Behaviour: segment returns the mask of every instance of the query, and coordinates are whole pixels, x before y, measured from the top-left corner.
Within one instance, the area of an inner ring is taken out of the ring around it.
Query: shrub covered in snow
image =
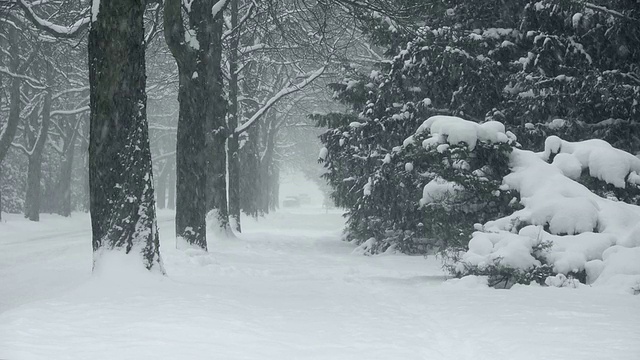
[[[514,148],[510,156],[512,172],[504,178],[502,189],[515,190],[520,194],[522,209],[485,223],[473,233],[466,252],[451,257],[448,267],[457,276],[486,274],[497,280],[493,284],[508,287],[514,283],[528,283],[534,279],[547,285],[566,286],[574,283],[563,279],[574,279],[590,284],[620,283],[630,289],[640,280],[640,207],[614,199],[603,197],[578,182],[592,177],[623,193],[638,191],[638,176],[640,172],[640,159],[618,149],[601,140],[589,140],[581,142],[567,142],[555,136],[546,139],[544,152],[538,153]],[[547,280],[540,274],[555,277]]]
[[[500,189],[503,177],[509,173],[509,155],[515,142],[513,135],[505,131],[504,126],[496,121],[480,124],[449,116],[434,116],[425,121],[401,142],[397,134],[389,135],[385,146],[380,146],[380,139],[376,138],[378,146],[370,148],[362,146],[363,139],[369,139],[381,128],[389,130],[398,120],[391,116],[384,120],[360,121],[356,127],[351,123],[322,135],[327,146],[319,153],[330,171],[326,176],[336,191],[334,195],[339,204],[348,208],[347,239],[362,245],[365,253],[385,252],[390,248],[407,253],[424,253],[429,250],[465,246],[473,230],[473,224],[508,214],[519,206],[513,191]],[[402,126],[410,125],[413,112],[407,111]]]
[[[511,212],[519,206],[512,190],[500,190],[502,179],[509,171],[509,157],[516,139],[498,122],[488,122],[480,124],[449,116],[433,116],[426,120],[408,140],[392,151],[391,160],[385,170],[393,174],[401,173],[396,169],[405,164],[411,164],[412,184],[422,190],[418,208],[421,212],[421,227],[424,235],[430,244],[440,249],[455,248],[466,246],[475,223],[487,221],[491,219]]]

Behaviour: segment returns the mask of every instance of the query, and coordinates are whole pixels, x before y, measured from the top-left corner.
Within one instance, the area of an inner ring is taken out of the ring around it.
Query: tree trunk
[[[20,94],[21,80],[17,77],[12,77],[9,95],[9,115],[6,126],[4,128],[0,133],[0,164],[4,160],[6,156],[17,131],[20,120],[20,107],[21,103],[20,98]],[[9,32],[11,59],[9,62],[9,68],[12,73],[17,73],[20,62],[20,51],[14,28],[8,26]]]
[[[213,17],[212,6],[218,1],[206,0],[192,2],[189,9],[185,9],[188,19],[183,20],[181,0],[166,0],[164,11],[165,38],[170,49],[178,64],[179,76],[179,90],[178,99],[180,104],[176,150],[176,236],[202,248],[207,249],[205,217],[209,206],[214,203],[210,183],[219,188],[220,178],[210,174],[219,174],[219,157],[220,151],[219,140],[214,147],[212,130],[218,128],[220,112],[224,126],[224,111],[214,113],[216,109],[224,108],[224,99],[222,95],[222,81],[220,72],[222,24],[222,10]],[[225,143],[222,139],[222,168],[226,169]],[[226,216],[226,184],[221,190],[224,196],[224,211],[219,212]],[[216,154],[215,163],[210,159],[212,153]],[[225,185],[225,171],[221,177]],[[218,131],[216,138],[225,134]],[[216,207],[219,203],[219,196],[216,196]],[[189,24],[185,32],[185,23]]]
[[[178,99],[180,105],[176,149],[176,236],[182,238],[189,243],[207,249],[205,219],[206,211],[205,134],[206,112],[204,104],[208,102],[204,86],[206,73],[203,68],[203,62],[185,61],[179,63],[179,90]]]
[[[159,209],[164,209],[166,205],[166,199],[167,181],[170,170],[171,172],[171,167],[170,160],[166,160],[161,172],[160,172],[158,180],[158,185],[156,191],[157,199],[156,203],[157,203]]]
[[[213,213],[219,229],[211,229],[226,234],[230,234],[227,197],[227,177],[226,142],[229,134],[226,119],[227,104],[224,95],[223,77],[221,68],[222,42],[221,38],[223,29],[222,17],[218,16],[214,20],[212,28],[211,58],[209,66],[212,81],[210,85],[210,99],[207,106],[207,136],[206,140],[207,150],[207,211]]]
[[[75,148],[76,130],[70,124],[66,130],[66,136],[65,138],[67,142],[63,150],[63,160],[61,166],[59,179],[56,188],[55,199],[56,212],[60,215],[67,217],[71,215],[71,180]]]
[[[56,186],[55,201],[56,213],[63,216],[67,217],[71,215],[72,208],[71,201],[71,188],[73,168],[76,146],[76,141],[80,130],[78,127],[83,120],[76,115],[69,117],[64,137],[65,141],[63,148],[62,160],[59,178]]]
[[[176,186],[176,176],[175,161],[171,162],[167,186],[168,188],[167,195],[168,199],[167,204],[167,208],[174,210],[175,208]]]
[[[20,107],[21,103],[20,98],[20,94],[21,80],[16,77],[12,77],[9,95],[9,114],[6,125],[0,132],[0,166],[6,156],[17,131],[20,120]],[[18,73],[20,61],[20,53],[19,42],[17,38],[16,30],[12,27],[8,25],[8,37],[10,46],[9,50],[12,55],[8,65],[11,73]],[[0,219],[2,210],[1,201],[1,194],[0,197]]]
[[[236,30],[230,42],[229,67],[229,114],[228,127],[231,133],[227,140],[228,144],[228,171],[229,185],[228,183],[229,209],[230,219],[232,226],[237,232],[241,232],[240,205],[240,174],[239,151],[239,134],[236,134],[234,130],[238,125],[238,58],[239,30]],[[231,5],[231,28],[234,29],[238,26],[238,0],[232,0]]]
[[[48,136],[48,131],[50,123],[50,119],[52,96],[52,88],[46,90],[42,111],[42,117],[40,130],[35,140],[32,151],[28,159],[28,168],[27,187],[25,203],[25,217],[32,221],[39,221],[41,198],[41,184],[42,170],[41,172],[43,152]],[[47,81],[50,87],[53,82],[53,69],[51,64],[46,62],[47,74]]]
[[[261,208],[266,213],[276,208],[275,207],[272,202],[273,199],[272,194],[274,175],[273,171],[275,147],[275,138],[277,131],[275,115],[275,112],[270,111],[268,115],[268,120],[266,128],[265,141],[265,149],[260,161],[261,180],[260,197],[262,200]]]
[[[58,210],[60,215],[67,217],[71,215],[72,208],[71,205],[71,183],[72,171],[75,148],[74,144],[71,144],[67,154],[66,154],[64,163],[62,165],[60,182],[58,186],[59,206]]]
[[[83,155],[82,180],[83,192],[82,203],[84,212],[89,212],[90,208],[90,192],[89,169],[89,144],[87,140],[89,136],[86,132],[84,137],[81,143],[81,151]],[[89,126],[86,127],[89,128]]]
[[[110,0],[99,2],[99,11],[94,13],[88,40],[91,118],[89,153],[90,203],[93,237],[94,267],[100,260],[100,254],[104,251],[117,249],[129,253],[137,254],[146,268],[164,272],[159,250],[159,239],[157,230],[151,158],[146,111],[146,94],[145,53],[143,16],[146,2],[142,0]]]

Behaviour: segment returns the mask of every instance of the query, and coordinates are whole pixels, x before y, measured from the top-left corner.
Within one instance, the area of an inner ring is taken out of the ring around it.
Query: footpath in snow
[[[472,281],[445,281],[437,259],[396,255],[364,256],[351,253],[356,247],[339,239],[344,222],[338,212],[325,213],[322,209],[304,208],[278,212],[258,221],[244,219],[244,232],[236,239],[209,241],[210,253],[194,250],[176,250],[172,212],[160,212],[161,250],[168,275],[164,277],[135,269],[115,257],[112,269],[91,274],[90,220],[86,214],[76,214],[70,219],[44,215],[41,223],[32,223],[11,214],[0,224],[0,360],[54,359],[442,359],[602,359],[640,359],[640,297],[585,286],[577,289],[515,286],[512,290],[492,290]]]

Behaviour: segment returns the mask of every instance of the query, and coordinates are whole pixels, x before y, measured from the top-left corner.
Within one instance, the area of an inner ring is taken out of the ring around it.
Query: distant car
[[[305,193],[300,193],[298,197],[301,205],[308,205],[311,203],[311,199],[309,195]]]
[[[300,200],[298,197],[294,196],[289,196],[284,199],[282,204],[284,208],[300,207]]]

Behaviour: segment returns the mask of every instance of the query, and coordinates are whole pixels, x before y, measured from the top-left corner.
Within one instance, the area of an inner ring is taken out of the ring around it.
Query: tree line
[[[215,221],[213,232],[227,236],[241,230],[240,211],[256,216],[277,207],[278,161],[288,154],[282,147],[284,129],[299,126],[300,116],[291,107],[317,102],[326,78],[336,75],[336,68],[356,55],[365,62],[378,55],[362,39],[362,33],[352,20],[361,10],[358,3],[313,1],[260,2],[236,0],[150,1],[43,1],[9,0],[0,2],[1,79],[2,85],[0,155],[3,207],[23,210],[28,218],[37,222],[40,212],[51,211],[68,216],[74,208],[91,211],[95,260],[104,250],[115,249],[141,254],[146,267],[161,269],[155,207],[171,206],[175,195],[176,236],[193,245],[207,249],[206,214]],[[26,195],[21,195],[22,169],[25,154],[27,160]]]

